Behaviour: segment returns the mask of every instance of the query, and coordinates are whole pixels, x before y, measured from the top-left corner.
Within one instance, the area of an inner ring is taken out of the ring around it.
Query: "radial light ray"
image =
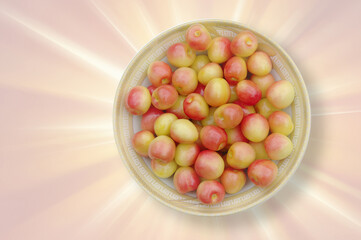
[[[120,67],[116,67],[104,61],[94,54],[81,47],[70,41],[58,35],[50,30],[45,28],[46,27],[39,26],[34,23],[30,23],[31,20],[21,17],[2,9],[0,12],[24,27],[56,45],[57,46],[78,57],[80,59],[105,73],[110,76],[116,80],[122,75],[123,71]]]
[[[312,24],[313,20],[315,20],[311,18],[318,16],[315,14],[311,14],[313,13],[309,11],[315,11],[315,10],[314,6],[311,6],[311,10],[304,5],[302,11],[298,11],[292,12],[284,23],[283,23],[275,34],[275,38],[287,45],[292,43],[295,41],[299,40],[300,36],[307,30],[309,25]]]
[[[180,2],[176,0],[172,0],[170,1],[171,3],[171,8],[174,18],[175,25],[180,23],[182,22],[182,18],[179,15],[179,10],[177,8],[177,4]]]
[[[344,192],[357,198],[361,200],[361,191],[347,184],[346,184],[330,175],[323,172],[314,168],[310,167],[305,163],[303,163],[299,168],[299,170],[307,174],[324,182],[328,185],[332,187],[337,189],[339,191]]]
[[[112,199],[101,208],[92,218],[88,223],[84,225],[80,232],[88,232],[100,223],[106,218],[113,217],[115,221],[118,217],[114,217],[114,212],[117,211],[117,216],[121,216],[122,212],[120,209],[126,210],[126,207],[122,208],[119,207],[122,206],[126,206],[131,204],[128,200],[129,196],[135,197],[134,194],[136,193],[135,188],[138,188],[137,187],[133,181],[130,182],[126,183],[125,186],[120,189],[119,190]],[[124,201],[128,203],[124,204]]]
[[[106,105],[108,106],[106,107],[112,107],[113,103],[114,103],[113,96],[109,95],[109,97],[98,97],[90,94],[78,93],[70,93],[63,90],[60,90],[54,87],[48,88],[47,87],[40,84],[36,84],[34,81],[33,84],[25,85],[22,83],[7,82],[3,82],[0,86],[0,89],[11,88],[18,90],[37,93],[38,94],[47,94],[53,96],[60,97],[66,99],[74,99],[74,101],[82,101],[91,104],[95,102],[98,104],[100,103]]]
[[[113,145],[115,144],[113,140],[109,140],[111,141],[104,141],[96,143],[88,144],[81,146],[80,146],[75,149],[86,149],[96,147],[107,145]]]
[[[337,115],[341,115],[350,114],[361,113],[361,110],[355,110],[353,111],[347,111],[333,112],[317,113],[312,113],[311,116],[314,117],[322,116]]]
[[[347,81],[349,82],[344,82],[341,84],[333,84],[329,86],[324,88],[311,91],[309,93],[311,99],[315,97],[315,95],[322,95],[336,93],[334,92],[339,93],[341,89],[347,90],[352,89],[356,87],[355,85],[360,84],[360,82],[358,81]],[[339,77],[336,78],[335,81],[339,80]],[[355,63],[354,65],[356,65]]]
[[[152,35],[153,36],[155,36],[157,31],[153,21],[148,10],[146,9],[142,0],[136,0],[139,12],[142,17],[144,21],[143,22]]]
[[[277,238],[273,238],[271,232],[271,231],[263,220],[265,217],[258,208],[253,208],[251,210],[257,222],[265,235],[268,240],[274,240]]]
[[[351,223],[359,227],[361,227],[361,223],[356,219],[352,217],[347,214],[342,210],[335,206],[331,204],[316,193],[312,191],[304,185],[305,184],[293,178],[290,182],[295,186],[300,189],[304,192],[311,196],[313,198],[321,203],[325,206],[337,213],[341,216],[348,220]]]
[[[323,14],[327,12],[327,8],[329,8],[329,6],[324,6],[324,3],[320,1],[319,2],[315,1],[307,4],[311,5],[309,7],[309,8],[302,6],[303,7],[302,11],[296,10],[296,12],[302,12],[302,18],[298,20],[297,24],[296,22],[298,13],[295,17],[291,17],[291,22],[294,22],[294,26],[290,25],[294,28],[289,28],[293,30],[288,32],[290,33],[281,35],[284,44],[289,45],[293,44],[293,43],[301,40],[303,35],[313,27],[315,22],[318,22]],[[284,33],[288,33],[286,29],[284,29]],[[285,20],[285,24],[289,24],[287,23],[289,19],[288,18],[286,22]]]
[[[287,41],[288,37],[292,34],[294,34],[296,29],[300,22],[301,21],[303,20],[304,16],[304,12],[302,11],[295,11],[297,12],[293,12],[287,20],[287,21],[284,22],[277,31],[274,36],[274,38],[279,40],[280,41]],[[302,31],[303,30],[299,28],[298,31]]]
[[[32,129],[37,130],[54,130],[59,131],[70,130],[74,131],[75,130],[90,130],[105,131],[103,130],[109,131],[113,131],[113,129],[109,122],[105,122],[102,124],[93,124],[75,125],[68,125],[70,124],[64,125],[50,126],[40,126],[32,128]]]
[[[127,35],[120,30],[118,26],[114,23],[113,22],[106,14],[96,3],[94,0],[91,0],[90,2],[96,9],[101,15],[112,27],[127,43],[134,51],[135,52],[139,51],[138,50],[132,42],[127,36]]]
[[[236,21],[240,20],[241,16],[243,13],[246,2],[246,0],[238,0],[234,11],[233,20]]]
[[[290,207],[285,204],[283,200],[279,195],[275,195],[273,199],[280,205],[287,210],[287,214],[288,213],[294,218],[305,228],[307,227],[307,225],[301,221],[301,219],[296,215],[298,214],[294,212]]]

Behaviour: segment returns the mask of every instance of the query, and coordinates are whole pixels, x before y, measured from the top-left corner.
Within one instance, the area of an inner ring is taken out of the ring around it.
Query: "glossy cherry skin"
[[[234,56],[227,61],[224,68],[224,76],[230,85],[237,85],[237,83],[245,79],[247,75],[247,70],[246,63],[242,58],[235,56]]]
[[[208,126],[204,126],[201,131],[200,134],[200,138],[203,146],[209,149],[214,151],[218,151],[225,147],[227,143],[227,135],[224,129],[221,128],[217,126],[210,125]]]
[[[239,99],[241,102],[247,105],[255,105],[262,97],[262,93],[258,86],[253,82],[249,80],[244,80],[240,82],[237,85],[236,91]]]
[[[160,110],[152,106],[151,106],[148,111],[144,114],[142,115],[141,124],[141,129],[143,130],[147,130],[153,133],[155,133],[154,128],[154,124],[156,120],[159,116],[163,114],[163,111]]]
[[[224,200],[225,194],[225,190],[222,184],[215,180],[207,180],[200,183],[197,189],[197,197],[202,203],[207,204],[214,204],[219,203]]]

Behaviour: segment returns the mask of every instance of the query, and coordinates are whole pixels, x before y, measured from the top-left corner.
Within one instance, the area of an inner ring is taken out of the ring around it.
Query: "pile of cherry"
[[[233,194],[239,192],[245,184],[247,177],[257,186],[266,187],[273,183],[277,176],[278,168],[274,162],[286,158],[293,151],[293,145],[288,136],[295,128],[290,116],[280,109],[287,108],[294,100],[295,93],[292,84],[285,80],[276,81],[271,73],[272,63],[267,53],[258,50],[258,40],[251,31],[243,31],[231,40],[224,37],[212,38],[206,27],[200,24],[194,24],[186,31],[186,43],[176,43],[168,48],[167,57],[170,64],[177,68],[174,72],[166,62],[157,61],[150,64],[147,74],[151,85],[147,88],[139,85],[131,89],[125,99],[127,111],[135,115],[142,115],[141,125],[142,131],[136,133],[132,138],[133,147],[139,155],[151,158],[151,167],[155,175],[161,178],[173,177],[174,186],[179,193],[184,194],[195,190],[199,200],[206,204],[220,203],[224,198],[225,193]]]

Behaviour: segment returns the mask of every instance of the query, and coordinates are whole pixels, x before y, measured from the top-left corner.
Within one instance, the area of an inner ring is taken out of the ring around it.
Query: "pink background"
[[[360,79],[361,53],[361,1],[225,1],[197,1],[95,0],[89,1],[1,0],[0,8],[0,239],[88,239],[258,239],[361,239],[361,169],[359,137],[361,133],[361,83]],[[179,23],[202,18],[230,19],[252,27],[280,44],[295,61],[304,77],[310,96],[312,112],[312,128],[309,145],[302,164],[286,186],[274,197],[261,205],[241,213],[223,217],[197,217],[178,212],[163,205],[146,194],[129,175],[118,154],[113,137],[112,114],[114,94],[124,69],[138,50],[157,34]]]

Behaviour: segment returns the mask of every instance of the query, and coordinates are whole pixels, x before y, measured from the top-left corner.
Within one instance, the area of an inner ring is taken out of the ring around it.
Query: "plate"
[[[129,64],[122,77],[116,92],[113,115],[114,133],[117,146],[122,160],[129,172],[142,188],[153,197],[168,206],[180,211],[196,215],[212,216],[225,215],[242,211],[254,206],[270,198],[285,184],[294,173],[301,162],[308,143],[311,124],[310,105],[307,90],[301,75],[295,64],[282,48],[268,38],[254,30],[235,22],[222,20],[200,20],[179,25],[165,31],[154,38],[139,51]],[[185,41],[185,33],[188,27],[195,23],[200,23],[206,26],[213,37],[222,36],[232,39],[239,32],[243,30],[250,30],[257,36],[259,44],[258,49],[264,51],[270,55],[273,65],[272,74],[276,80],[285,79],[293,85],[295,90],[295,99],[291,106],[286,110],[291,116],[295,126],[294,132],[290,135],[294,148],[290,156],[283,160],[275,162],[278,166],[278,174],[276,179],[269,187],[261,188],[254,185],[247,179],[246,185],[238,194],[227,195],[221,203],[214,205],[206,205],[199,202],[196,197],[195,193],[184,195],[177,192],[173,186],[172,179],[160,179],[152,173],[149,159],[140,157],[132,148],[131,139],[134,134],[140,130],[140,117],[129,114],[125,108],[125,97],[131,88],[138,85],[150,86],[147,76],[147,70],[150,63],[157,60],[166,61],[166,51],[172,44]]]

